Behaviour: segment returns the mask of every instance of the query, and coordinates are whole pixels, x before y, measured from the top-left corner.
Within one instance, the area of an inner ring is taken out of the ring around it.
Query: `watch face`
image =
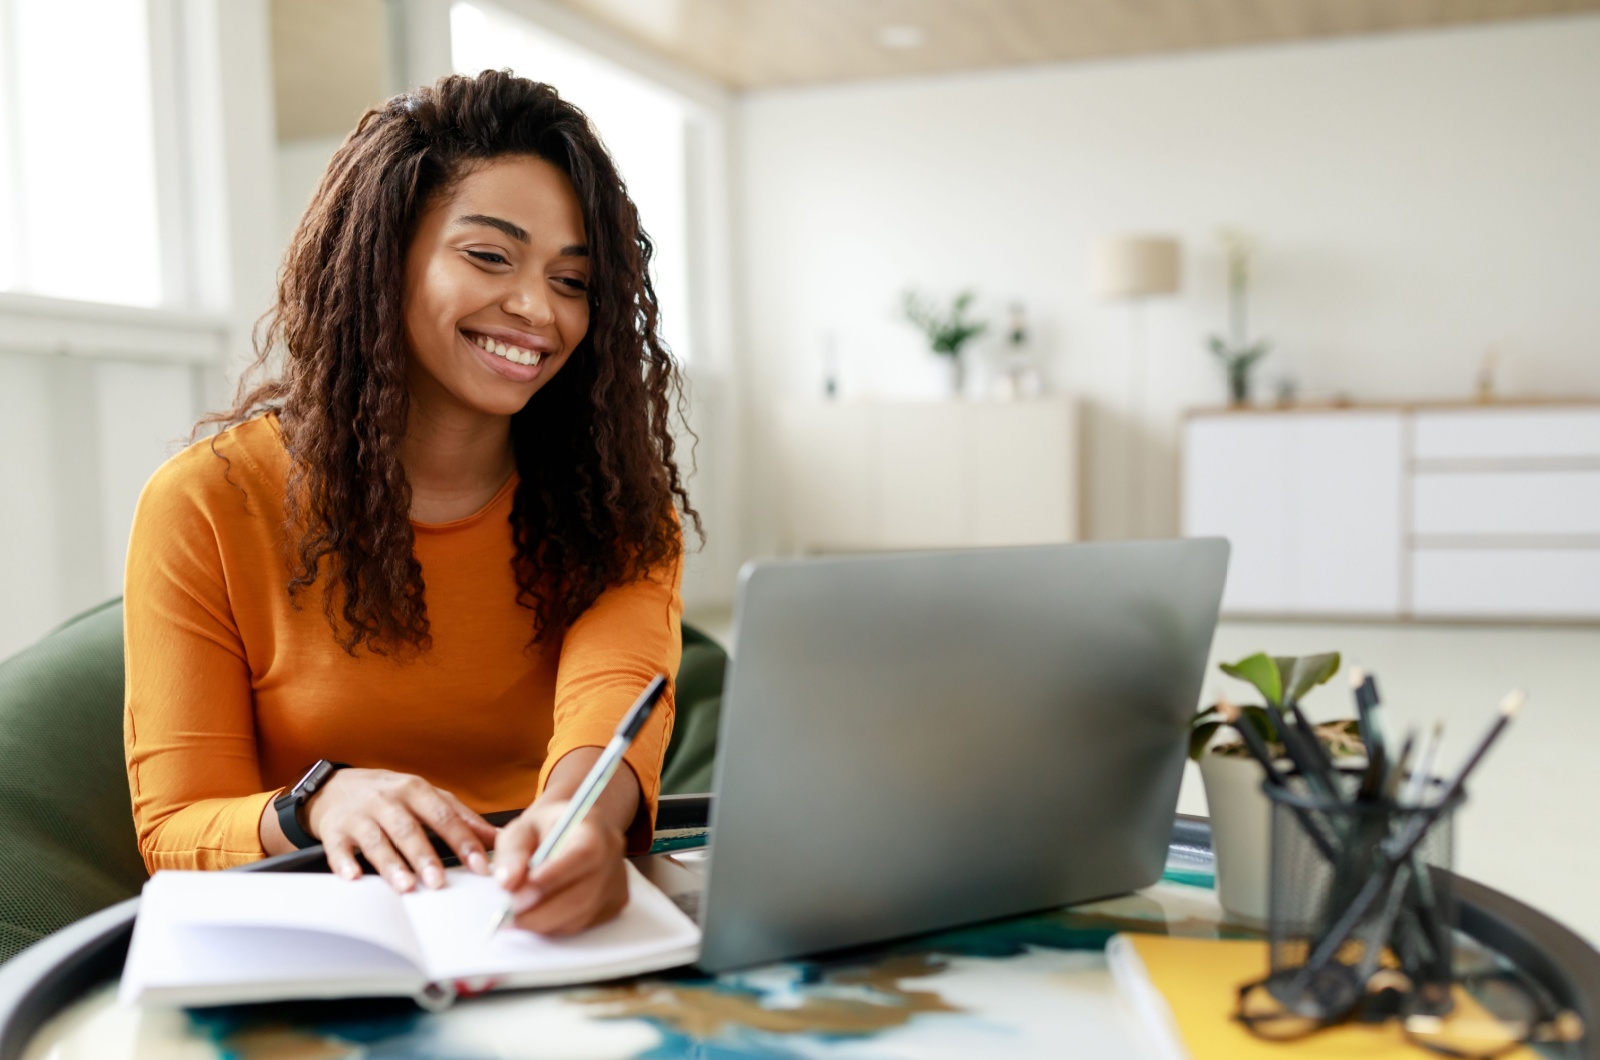
[[[319,760],[294,787],[293,794],[303,798],[308,798],[317,792],[334,770],[333,765],[325,760]]]

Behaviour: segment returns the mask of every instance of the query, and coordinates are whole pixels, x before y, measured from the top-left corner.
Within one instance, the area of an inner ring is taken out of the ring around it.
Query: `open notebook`
[[[290,999],[409,995],[432,1008],[457,994],[506,987],[552,986],[638,974],[693,962],[700,942],[700,929],[629,863],[629,904],[616,919],[569,938],[547,938],[509,927],[491,936],[487,932],[502,907],[504,892],[490,879],[459,869],[448,870],[446,888],[399,895],[383,880],[369,876],[353,882],[325,874],[161,871],[146,884],[119,992],[123,1001],[156,1005],[197,1006]]]

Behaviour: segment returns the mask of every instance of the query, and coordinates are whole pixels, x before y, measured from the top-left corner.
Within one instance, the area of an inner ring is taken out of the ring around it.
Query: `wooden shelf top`
[[[1185,409],[1184,418],[1222,416],[1247,416],[1267,414],[1394,411],[1488,411],[1539,408],[1600,408],[1600,396],[1551,397],[1527,396],[1500,398],[1488,401],[1466,400],[1428,400],[1373,402],[1346,402],[1334,401],[1302,402],[1286,405],[1208,406]]]

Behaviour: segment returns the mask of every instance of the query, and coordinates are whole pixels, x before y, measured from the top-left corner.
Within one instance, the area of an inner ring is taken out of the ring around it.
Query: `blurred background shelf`
[[[870,402],[790,403],[781,407],[778,426],[783,467],[785,514],[790,549],[799,553],[1034,544],[1074,541],[1078,535],[1077,417],[1073,403],[1062,398],[1007,402],[890,403]]]

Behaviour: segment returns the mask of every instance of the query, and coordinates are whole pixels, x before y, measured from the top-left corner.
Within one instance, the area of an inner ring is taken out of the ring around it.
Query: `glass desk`
[[[1180,819],[1163,881],[1136,894],[716,977],[681,971],[617,983],[466,998],[442,1013],[423,1012],[407,1001],[319,1002],[192,1011],[143,1011],[117,1006],[113,995],[135,902],[112,908],[58,934],[0,969],[0,1060],[100,1060],[157,1057],[275,1060],[328,1058],[475,1060],[589,1057],[693,1057],[705,1060],[853,1057],[1138,1057],[1154,1054],[1129,1010],[1119,1000],[1102,951],[1109,936],[1120,931],[1211,937],[1254,937],[1252,931],[1225,923],[1214,897],[1206,823]],[[1600,995],[1600,955],[1558,924],[1500,894],[1461,879],[1461,932],[1520,963],[1592,1028]],[[1551,1055],[1600,1058],[1593,1036]],[[53,963],[39,960],[51,942],[58,943]]]

